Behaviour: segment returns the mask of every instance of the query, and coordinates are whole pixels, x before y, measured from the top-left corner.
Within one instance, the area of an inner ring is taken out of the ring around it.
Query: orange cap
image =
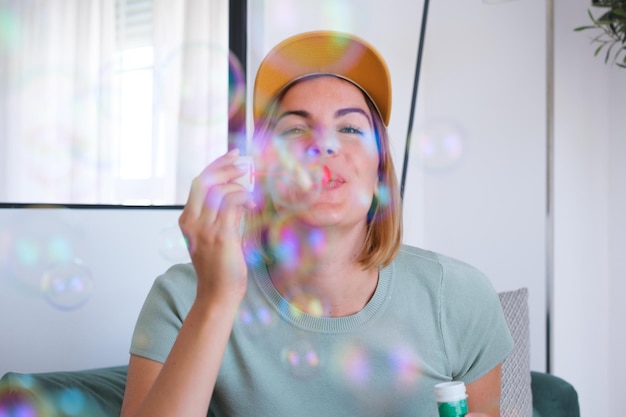
[[[364,40],[350,34],[333,31],[313,31],[296,35],[281,42],[268,53],[261,63],[256,76],[253,98],[253,114],[255,122],[261,118],[272,100],[286,87],[297,80],[310,75],[325,74],[337,76],[353,83],[368,95],[378,110],[385,125],[389,124],[392,96],[390,75],[385,61],[376,49]]]

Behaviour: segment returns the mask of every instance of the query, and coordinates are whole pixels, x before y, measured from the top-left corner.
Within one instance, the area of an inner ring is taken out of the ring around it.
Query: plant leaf
[[[613,14],[617,15],[618,16],[626,18],[626,11],[625,9],[617,8],[613,8],[612,10]]]
[[[615,43],[612,43],[609,47],[606,53],[605,62],[605,64],[608,63],[609,58],[611,53],[611,51],[615,45]]]
[[[597,27],[595,26],[581,26],[573,29],[577,32],[579,31],[591,29],[597,29]]]
[[[590,9],[588,9],[588,15],[592,21],[593,22],[597,25],[596,19],[594,18],[593,14],[592,14]]]

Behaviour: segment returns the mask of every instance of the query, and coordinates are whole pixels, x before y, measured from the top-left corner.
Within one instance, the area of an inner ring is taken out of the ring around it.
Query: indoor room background
[[[234,145],[244,148],[250,133],[249,89],[261,57],[278,41],[305,30],[332,29],[351,32],[370,41],[388,59],[394,91],[390,133],[398,177],[404,177],[404,241],[467,261],[486,273],[498,291],[529,288],[531,369],[550,372],[571,382],[579,393],[582,416],[610,415],[621,410],[621,388],[626,386],[626,304],[622,301],[626,285],[626,70],[595,56],[590,34],[573,29],[589,23],[588,10],[598,13],[590,0],[437,0],[425,5],[423,0],[247,0],[246,56],[230,54],[233,4],[245,2],[215,0],[0,0],[0,349],[0,371],[35,372],[82,369],[125,364],[136,317],[153,280],[173,263],[189,261],[177,221],[192,178],[208,163]]]

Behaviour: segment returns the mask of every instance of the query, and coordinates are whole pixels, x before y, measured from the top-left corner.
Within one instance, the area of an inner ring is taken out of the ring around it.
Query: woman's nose
[[[317,133],[315,140],[311,143],[307,149],[307,154],[310,156],[320,157],[325,156],[333,156],[337,154],[339,150],[339,142],[329,134]]]

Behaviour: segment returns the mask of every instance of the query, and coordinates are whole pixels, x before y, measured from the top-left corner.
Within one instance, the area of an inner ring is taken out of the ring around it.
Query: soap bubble
[[[436,172],[440,172],[450,169],[456,165],[462,156],[464,149],[464,135],[459,127],[452,123],[444,121],[438,122],[431,122],[417,137],[418,150],[420,159],[425,169]]]
[[[189,260],[189,254],[187,246],[187,242],[178,225],[173,225],[164,228],[159,235],[159,252],[166,260],[177,262]]]
[[[0,417],[50,417],[54,415],[50,407],[39,392],[31,376],[27,374],[20,374],[12,377],[11,384],[0,382]]]
[[[0,49],[5,49],[3,51],[20,53],[20,42],[21,22],[17,15],[11,11],[9,7],[0,8]]]
[[[244,102],[246,89],[245,88],[245,76],[242,64],[236,56],[236,55],[231,52],[229,54],[229,97],[228,101],[229,105],[228,112],[229,119],[242,111],[245,111],[245,104]]]
[[[76,236],[74,231],[69,225],[54,217],[36,216],[17,216],[5,225],[0,226],[0,246],[2,250],[0,254],[0,275],[6,278],[12,287],[31,295],[40,295],[42,277],[52,266],[70,263],[77,257],[74,241]]]
[[[291,210],[296,211],[305,209],[315,203],[321,194],[323,184],[327,180],[328,172],[324,165],[315,162],[297,161],[291,157],[283,158],[280,164],[272,168],[268,173],[265,182],[268,191],[275,205],[284,207]]]
[[[281,350],[281,359],[284,366],[289,374],[299,379],[307,379],[313,377],[319,372],[320,366],[320,359],[317,352],[309,341],[305,339],[295,339]]]
[[[284,296],[290,306],[292,315],[297,315],[303,313],[313,316],[318,317],[324,316],[325,312],[329,310],[329,303],[324,300],[314,289],[306,286],[299,285],[295,285]]]
[[[91,294],[93,289],[93,281],[91,272],[81,261],[77,260],[72,262],[55,266],[44,273],[41,285],[42,291],[44,298],[54,306],[62,310],[70,310],[75,309],[81,306],[87,301]]]
[[[246,332],[250,335],[254,336],[267,334],[268,329],[272,328],[276,323],[276,315],[269,305],[260,302],[252,299],[245,299],[240,306],[238,314],[238,321]]]
[[[226,48],[214,43],[192,42],[183,45],[167,54],[163,60],[155,63],[156,90],[155,95],[157,104],[166,107],[158,110],[164,114],[173,114],[186,124],[198,126],[208,126],[226,121],[227,117],[231,117],[242,106],[244,97],[243,83],[245,79],[241,65],[235,56]],[[221,116],[210,109],[215,105],[211,103],[228,103],[228,111]],[[224,62],[232,78],[228,81],[227,74],[221,66],[207,65],[207,63]],[[169,87],[172,80],[182,79],[183,81],[178,91]],[[180,105],[180,109],[167,107]],[[181,74],[182,67],[185,73]]]
[[[313,229],[303,232],[296,229],[290,225],[293,215],[288,215],[279,219],[273,219],[269,226],[268,237],[268,245],[271,252],[280,263],[282,267],[294,273],[294,276],[301,276],[310,272],[316,265],[317,256],[326,249],[326,237],[324,233],[321,229]]]
[[[82,392],[75,388],[67,388],[61,392],[58,396],[57,400],[62,411],[66,414],[70,416],[76,416],[87,415],[90,413],[85,413],[88,404],[87,403],[85,395]]]

